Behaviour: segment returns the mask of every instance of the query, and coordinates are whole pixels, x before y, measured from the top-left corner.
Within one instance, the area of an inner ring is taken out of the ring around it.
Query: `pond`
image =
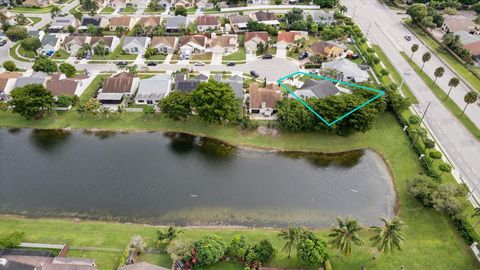
[[[395,192],[387,167],[379,155],[369,150],[361,150],[335,155],[313,153],[283,152],[238,148],[211,139],[178,133],[137,133],[12,129],[0,129],[0,212],[30,216],[72,217],[107,220],[142,222],[154,224],[207,225],[221,226],[232,225],[280,227],[292,224],[314,227],[330,226],[336,217],[349,215],[357,218],[366,225],[376,224],[381,215],[392,216],[395,203]]]

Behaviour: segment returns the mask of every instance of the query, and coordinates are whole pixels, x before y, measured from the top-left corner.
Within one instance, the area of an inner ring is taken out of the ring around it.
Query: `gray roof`
[[[235,97],[238,98],[243,99],[244,95],[243,86],[243,78],[239,76],[233,76],[229,79],[225,80],[222,79],[222,74],[216,74],[213,78],[215,81],[228,84],[232,89],[235,94]]]
[[[334,19],[334,12],[326,12],[321,10],[317,10],[315,11],[311,11],[309,12],[315,22],[321,22],[323,21],[328,22],[332,22]],[[305,13],[304,16],[306,19],[309,13]]]
[[[362,82],[368,80],[369,76],[368,72],[364,70],[363,70],[356,64],[355,63],[344,58],[336,60],[335,60],[328,62],[323,62],[322,65],[322,69],[332,69],[340,71],[343,75],[345,79],[346,77],[350,78],[354,78],[355,82]]]
[[[51,25],[51,27],[64,27],[72,24],[72,23],[75,18],[73,17],[55,17]]]
[[[57,44],[58,38],[54,35],[50,35],[45,35],[44,36],[41,41],[41,43],[42,47],[47,45],[54,46]]]
[[[171,79],[169,74],[160,74],[145,80],[140,80],[139,87],[135,100],[159,100],[164,97],[166,93],[170,90],[171,83]]]
[[[14,87],[14,88],[21,87],[22,87],[29,84],[41,84],[43,85],[45,81],[45,78],[27,77],[18,77],[16,81]]]
[[[138,46],[145,47],[147,44],[147,37],[132,37],[126,36],[128,37],[124,37],[122,47],[124,47],[131,44],[140,45]]]
[[[28,35],[31,36],[38,37],[40,33],[40,31],[36,30],[30,30],[29,32],[28,30]]]
[[[174,16],[170,17],[167,17],[166,20],[166,29],[178,29],[181,27],[185,27],[187,24],[187,18],[183,16]]]
[[[454,35],[458,35],[460,40],[464,46],[465,45],[466,45],[480,41],[480,37],[478,36],[472,35],[466,31],[462,30],[454,33]]]
[[[318,80],[308,79],[302,86],[299,90],[308,90],[312,91],[314,95],[318,98],[322,98],[327,96],[334,95],[340,92],[333,82],[325,80]]]

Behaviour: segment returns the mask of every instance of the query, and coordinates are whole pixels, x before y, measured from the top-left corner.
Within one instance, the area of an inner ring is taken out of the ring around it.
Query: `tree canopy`
[[[232,121],[238,120],[239,115],[240,103],[236,98],[232,88],[227,84],[218,82],[214,80],[208,80],[210,81],[200,83],[197,89],[192,94],[192,104],[201,119],[211,123],[215,122]]]
[[[160,110],[166,117],[176,121],[180,120],[184,120],[190,115],[191,111],[191,94],[184,93],[179,91],[173,91],[168,95],[160,101]]]
[[[221,238],[215,235],[208,235],[203,238],[195,242],[194,245],[196,253],[195,252],[196,262],[195,266],[200,267],[207,266],[215,263],[219,261],[224,254],[225,254],[226,248],[225,244]]]
[[[46,56],[41,55],[36,58],[33,65],[32,64],[32,69],[35,71],[40,71],[48,73],[52,73],[58,71],[58,68],[56,63],[52,60]]]
[[[9,102],[12,107],[13,105],[13,112],[18,113],[22,116],[28,119],[37,118],[41,118],[46,111],[50,111],[53,107],[54,101],[52,94],[46,88],[39,84],[29,84],[22,87],[16,88],[11,92],[11,99]]]

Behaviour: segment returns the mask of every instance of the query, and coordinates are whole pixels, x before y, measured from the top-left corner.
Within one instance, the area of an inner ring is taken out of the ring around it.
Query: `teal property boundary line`
[[[286,90],[296,99],[316,116],[329,127],[332,126],[346,117],[377,99],[385,94],[385,92],[381,90],[365,86],[355,84],[322,76],[304,72],[298,71],[283,77],[277,80],[280,86]],[[354,109],[346,113],[335,120],[331,122],[326,120],[318,113],[305,102],[302,98],[298,96],[281,81],[283,81],[291,78],[298,75],[304,75],[345,85],[351,86],[353,87],[375,92],[377,95],[363,103]]]

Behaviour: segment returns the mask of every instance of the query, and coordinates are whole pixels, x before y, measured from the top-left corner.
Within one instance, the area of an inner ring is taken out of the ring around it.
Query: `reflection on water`
[[[332,155],[294,152],[278,152],[240,149],[213,139],[178,133],[132,133],[67,131],[59,130],[14,130],[0,129],[0,211],[6,213],[16,213],[35,216],[61,216],[147,222],[157,224],[204,225],[286,226],[290,224],[312,226],[329,226],[337,216],[356,216],[365,224],[374,224],[381,215],[392,216],[395,196],[388,170],[379,156],[368,149]]]
[[[114,137],[117,133],[118,132],[112,131],[103,130],[101,131],[96,131],[84,130],[83,132],[84,134],[93,135],[98,138],[101,139],[106,139]]]

